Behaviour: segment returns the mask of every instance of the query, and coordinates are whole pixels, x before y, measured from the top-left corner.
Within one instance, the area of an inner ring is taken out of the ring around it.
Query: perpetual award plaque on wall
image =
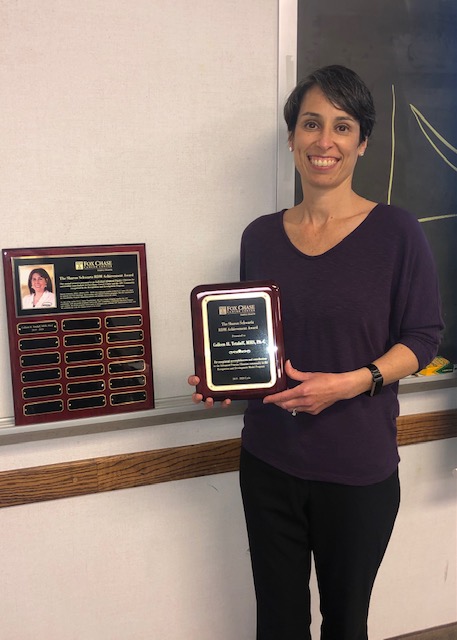
[[[16,425],[24,425],[154,408],[151,346],[145,248],[142,244],[23,249],[3,249],[3,257],[15,418]]]
[[[286,377],[284,373],[284,351],[279,289],[273,282],[247,282],[196,286],[191,293],[191,309],[192,317],[195,371],[200,380],[197,390],[204,398],[209,397],[219,400],[227,398],[236,399],[259,398],[286,389]]]

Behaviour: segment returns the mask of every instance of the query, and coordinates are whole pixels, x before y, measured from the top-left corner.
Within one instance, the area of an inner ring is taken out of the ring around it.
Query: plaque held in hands
[[[253,281],[249,282],[195,286],[191,294],[191,302],[195,371],[200,380],[196,390],[205,398],[211,397],[217,400],[259,398],[284,390],[286,386],[286,377],[284,373],[284,350],[279,291],[278,286],[271,281]]]

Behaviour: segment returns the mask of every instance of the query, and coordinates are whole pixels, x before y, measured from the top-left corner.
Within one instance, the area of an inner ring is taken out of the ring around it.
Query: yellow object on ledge
[[[453,364],[447,359],[441,356],[438,356],[433,359],[433,361],[423,369],[419,371],[416,375],[428,376],[438,374],[448,373],[452,373],[454,369]]]

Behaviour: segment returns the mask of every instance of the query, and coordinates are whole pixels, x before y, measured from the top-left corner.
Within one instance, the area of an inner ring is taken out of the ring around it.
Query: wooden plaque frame
[[[284,348],[279,289],[274,282],[255,281],[254,282],[201,285],[192,289],[191,300],[195,371],[200,380],[197,390],[204,398],[211,397],[215,399],[239,399],[260,398],[284,390],[286,386],[286,377],[284,373]]]
[[[3,249],[3,258],[15,419],[17,426],[154,408],[151,342],[145,244],[90,246],[17,249]],[[31,279],[38,274],[46,284],[45,293],[38,298]]]

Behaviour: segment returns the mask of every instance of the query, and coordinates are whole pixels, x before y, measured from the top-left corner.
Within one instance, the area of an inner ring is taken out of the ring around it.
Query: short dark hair
[[[52,292],[52,281],[48,273],[45,269],[41,268],[35,268],[30,272],[28,280],[28,284],[29,290],[31,294],[35,293],[35,292],[32,286],[32,280],[33,274],[37,274],[46,280],[46,287],[49,292]]]
[[[335,106],[345,111],[358,121],[360,126],[360,143],[368,138],[372,131],[376,117],[372,95],[362,79],[352,70],[340,65],[331,65],[316,70],[298,83],[288,98],[284,108],[284,116],[290,136],[294,132],[302,103],[307,91],[317,85],[330,102]]]

